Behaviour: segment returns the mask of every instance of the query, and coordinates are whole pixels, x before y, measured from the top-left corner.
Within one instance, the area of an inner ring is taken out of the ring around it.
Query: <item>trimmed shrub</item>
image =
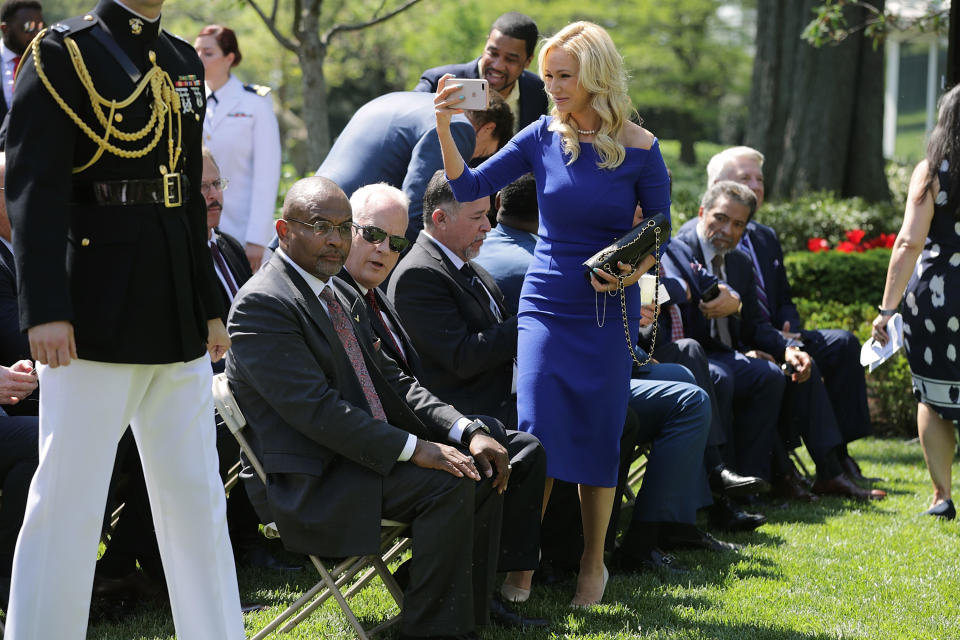
[[[862,229],[869,239],[883,233],[896,233],[900,228],[904,209],[897,209],[892,203],[869,203],[860,198],[838,199],[829,193],[820,192],[801,196],[789,202],[769,202],[764,204],[757,216],[757,220],[775,229],[780,239],[784,252],[806,251],[809,238],[824,238],[832,248],[846,239],[846,232],[855,229]]]
[[[866,375],[868,399],[872,421],[878,434],[909,438],[916,437],[916,402],[912,393],[910,372],[905,355],[902,351],[873,372]],[[864,302],[843,303],[832,300],[793,298],[806,329],[844,329],[853,332],[862,344],[870,337],[872,320],[876,315],[876,308],[872,303]],[[826,254],[812,254],[823,258]],[[853,255],[869,255],[872,251],[865,254],[848,254]]]
[[[807,251],[789,253],[783,258],[794,298],[806,298],[824,303],[854,304],[860,302],[877,303],[882,295],[891,251],[887,249],[873,249],[862,253],[845,253],[834,251],[814,253]]]

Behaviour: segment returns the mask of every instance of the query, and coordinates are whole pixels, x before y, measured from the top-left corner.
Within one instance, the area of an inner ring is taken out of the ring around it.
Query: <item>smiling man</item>
[[[446,65],[429,69],[423,73],[414,91],[436,92],[439,79],[448,72],[459,78],[487,79],[490,87],[501,95],[513,112],[517,131],[547,113],[547,99],[542,79],[528,70],[539,36],[535,22],[528,16],[515,12],[510,12],[500,16],[492,25],[483,52],[479,58],[467,63]]]

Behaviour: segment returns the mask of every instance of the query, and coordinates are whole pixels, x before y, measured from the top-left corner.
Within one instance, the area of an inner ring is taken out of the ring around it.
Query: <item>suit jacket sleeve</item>
[[[0,365],[9,366],[21,359],[30,358],[30,348],[27,335],[19,330],[16,283],[13,274],[5,267],[0,264]]]
[[[442,154],[436,129],[432,129],[419,140],[412,151],[401,189],[410,198],[409,217],[416,218],[421,217],[423,210],[423,197],[427,184],[436,172],[443,167]],[[467,122],[452,122],[451,131],[458,150],[463,158],[473,157],[476,135],[472,125]]]
[[[773,254],[774,266],[777,282],[777,289],[779,293],[775,302],[777,307],[773,314],[781,324],[777,329],[781,329],[784,321],[790,321],[791,331],[796,332],[802,330],[802,323],[797,309],[792,299],[792,293],[786,273],[782,248],[778,238],[774,230],[769,229],[767,242]]]
[[[391,281],[392,300],[420,355],[440,363],[444,370],[467,378],[512,361],[516,357],[517,343],[517,317],[513,316],[480,332],[470,332],[458,307],[457,298],[469,294],[451,290],[458,285],[449,283],[432,268],[414,267],[405,270]]]
[[[750,259],[740,251],[731,251],[726,258],[726,265],[728,280],[737,290],[741,297],[741,341],[744,349],[757,348],[769,353],[780,362],[788,343],[779,331],[763,318],[756,295],[756,284]]]
[[[10,113],[10,128],[6,146],[7,154],[6,195],[9,215],[12,225],[20,295],[20,325],[23,330],[52,321],[73,321],[73,305],[66,272],[66,259],[72,177],[76,140],[79,130],[53,99],[37,75],[33,55],[24,56],[17,80],[17,88]],[[85,96],[59,35],[50,33],[40,41],[43,69],[57,91],[68,104],[80,104]],[[30,126],[32,122],[42,122],[45,126]]]
[[[229,329],[232,342],[229,366],[270,405],[285,423],[311,440],[385,476],[392,469],[408,438],[405,431],[372,417],[369,412],[347,402],[327,374],[337,369],[329,343],[322,345],[324,352],[313,352],[307,344],[303,325],[311,321],[297,312],[292,303],[265,292],[248,290],[236,300],[229,319]]]
[[[437,80],[430,75],[430,70],[427,70],[420,78],[418,84],[414,87],[413,91],[421,92],[436,93],[436,88]]]

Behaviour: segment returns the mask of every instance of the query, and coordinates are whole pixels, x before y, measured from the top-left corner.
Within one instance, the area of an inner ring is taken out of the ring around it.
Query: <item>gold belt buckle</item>
[[[163,175],[164,191],[164,206],[168,208],[181,206],[182,202],[181,185],[181,173],[168,173]]]

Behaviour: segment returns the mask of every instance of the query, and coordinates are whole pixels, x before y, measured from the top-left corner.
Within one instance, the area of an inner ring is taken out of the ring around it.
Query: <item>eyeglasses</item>
[[[296,222],[302,225],[312,228],[314,233],[318,235],[324,236],[335,230],[339,233],[341,239],[348,240],[351,238],[353,222],[349,220],[337,225],[327,220],[322,219],[312,223],[305,222],[297,219],[287,218],[282,218],[289,222]]]
[[[378,227],[371,225],[361,225],[354,223],[353,227],[359,231],[364,240],[372,244],[378,244],[389,238],[388,248],[393,252],[400,253],[406,249],[411,242],[403,236],[394,235],[390,235],[384,230]]]
[[[229,183],[227,179],[222,178],[209,182],[201,182],[200,189],[202,195],[207,196],[212,189],[222,191],[226,190]]]
[[[23,23],[22,28],[25,33],[35,33],[41,30],[45,27],[45,23],[42,21],[28,21]]]

